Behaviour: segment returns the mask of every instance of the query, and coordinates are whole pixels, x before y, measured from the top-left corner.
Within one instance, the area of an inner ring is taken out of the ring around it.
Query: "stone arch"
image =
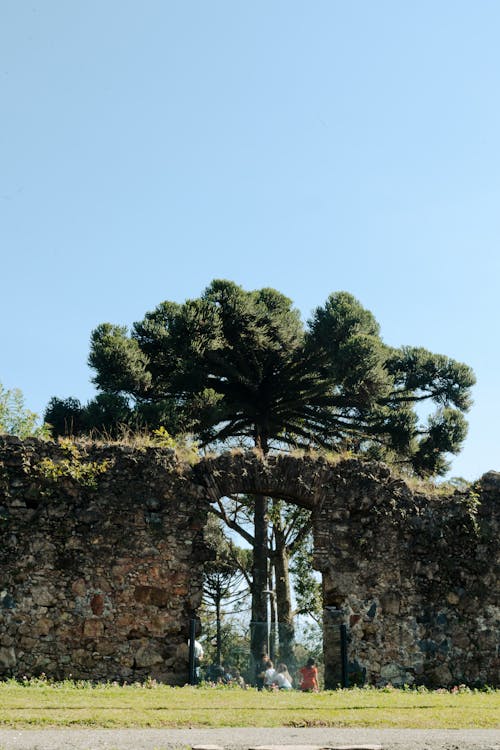
[[[471,495],[455,492],[447,496],[421,484],[412,488],[385,465],[352,458],[331,462],[321,457],[280,454],[263,456],[257,452],[238,451],[203,460],[194,470],[210,501],[231,493],[260,493],[292,502],[313,511],[314,566],[323,576],[325,684],[334,688],[345,677],[339,645],[339,630],[342,625],[348,632],[347,665],[351,680],[375,683],[448,685],[459,682],[499,684],[500,661],[496,635],[500,628],[499,578],[500,568],[498,511],[500,494],[500,475],[490,471]]]
[[[370,680],[384,679],[379,664],[381,647],[381,600],[385,602],[384,632],[397,629],[394,622],[399,613],[399,593],[401,581],[398,546],[398,528],[405,503],[404,483],[393,478],[386,466],[354,460],[332,461],[314,455],[272,454],[264,457],[260,452],[233,451],[203,460],[195,468],[195,476],[203,486],[209,500],[213,502],[224,496],[238,493],[261,494],[281,499],[312,511],[314,546],[314,568],[322,574],[324,610],[324,636],[325,682],[327,687],[335,687],[346,679],[340,636],[342,626],[349,628],[350,648],[348,655],[351,670]],[[389,673],[396,681],[401,671],[398,666]],[[360,637],[353,643],[353,629],[355,625]],[[393,665],[394,655],[388,654],[387,659]],[[370,644],[377,648],[376,658]]]
[[[201,460],[193,469],[195,479],[204,487],[208,498],[213,501],[221,497],[233,494],[259,494],[281,499],[311,510],[319,506],[325,497],[332,493],[332,465],[324,459],[305,455],[282,454],[278,453],[264,456],[258,451],[235,450]]]
[[[286,555],[280,555],[280,539],[276,534],[276,554],[274,560],[274,585],[269,584],[268,551],[265,542],[266,531],[264,518],[267,504],[262,498],[278,499],[311,511],[321,502],[328,484],[329,467],[326,462],[285,454],[273,454],[265,456],[259,451],[236,450],[202,460],[195,468],[195,475],[203,486],[208,500],[215,503],[223,497],[243,494],[255,497],[255,542],[253,562],[258,578],[254,576],[254,584],[261,597],[252,600],[252,618],[250,629],[251,670],[262,652],[269,649],[273,660],[275,652],[272,644],[279,642],[279,659],[295,667],[295,657],[293,648],[294,628],[291,613],[293,594],[290,583],[289,562]],[[277,630],[273,631],[268,622],[268,608],[274,603]],[[274,594],[268,599],[266,593],[270,587]],[[271,639],[271,632],[276,633],[275,637]],[[285,541],[282,535],[281,544]]]

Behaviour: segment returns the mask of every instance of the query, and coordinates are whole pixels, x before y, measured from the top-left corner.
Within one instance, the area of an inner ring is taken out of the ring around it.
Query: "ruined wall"
[[[445,497],[411,488],[382,465],[351,459],[332,464],[323,458],[232,452],[187,465],[166,449],[134,450],[116,446],[79,448],[79,454],[70,446],[0,437],[0,676],[44,673],[56,677],[134,680],[150,676],[179,685],[187,680],[185,655],[189,618],[200,604],[203,562],[209,554],[202,539],[209,501],[236,492],[267,494],[309,508],[313,514],[315,566],[323,575],[325,614],[325,677],[329,688],[341,682],[342,666],[338,641],[340,625],[346,626],[349,678],[375,683],[449,685],[461,682],[500,685],[498,639],[500,627],[499,574],[499,535],[500,475],[492,472],[484,476],[473,492]]]
[[[22,443],[15,438],[1,438],[0,443],[0,674],[21,676],[43,673],[57,677],[134,680],[150,675],[166,682],[181,683],[187,680],[185,653],[189,616],[200,605],[203,561],[208,554],[201,538],[207,510],[197,485],[186,481],[187,466],[180,464],[172,451],[149,449],[141,452],[121,447],[78,449],[30,440]]]
[[[332,686],[340,681],[342,672],[339,659],[338,630],[341,623],[347,625],[348,657],[351,682],[365,678],[369,683],[418,684],[445,686],[462,683],[499,685],[500,579],[499,528],[500,474],[490,472],[470,491],[447,496],[412,491],[405,482],[392,476],[385,466],[348,461],[337,466],[332,478],[332,493],[315,514],[315,566],[323,572],[326,681]]]

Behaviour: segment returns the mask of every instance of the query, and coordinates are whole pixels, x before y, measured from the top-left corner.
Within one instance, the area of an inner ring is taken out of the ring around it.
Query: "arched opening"
[[[385,674],[394,675],[401,681],[410,681],[416,677],[405,665],[408,651],[399,647],[403,608],[399,605],[401,586],[412,587],[411,575],[402,569],[405,525],[404,494],[407,485],[392,477],[387,467],[354,459],[333,461],[306,455],[297,456],[280,454],[266,456],[240,451],[206,459],[196,468],[210,502],[234,493],[260,494],[288,502],[311,513],[314,547],[311,566],[322,575],[322,596],[323,652],[325,668],[325,687],[332,688],[348,684],[361,684],[366,680],[377,683],[385,680]],[[414,650],[415,635],[406,637]],[[413,605],[410,595],[407,600],[409,611]]]
[[[322,663],[321,575],[312,571],[312,512],[317,500],[314,484],[320,478],[317,471],[305,476],[302,458],[287,456],[270,456],[265,459],[258,453],[246,453],[241,451],[205,460],[197,468],[198,475],[207,489],[217,521],[222,521],[232,537],[233,556],[237,538],[251,548],[255,542],[257,521],[253,515],[253,496],[264,496],[266,504],[266,546],[267,552],[265,578],[261,584],[266,616],[262,619],[246,618],[246,638],[233,638],[233,642],[245,643],[246,654],[237,658],[221,649],[220,597],[224,563],[217,574],[217,565],[208,562],[204,589],[212,592],[211,614],[216,619],[208,629],[212,638],[215,627],[217,647],[208,649],[215,660],[237,661],[239,671],[245,660],[245,672],[250,681],[257,684],[262,654],[266,654],[275,664],[284,663],[293,674],[312,654]],[[231,588],[231,565],[226,565],[228,600],[237,598]],[[249,597],[255,594],[253,570],[247,570],[246,582],[251,590]],[[242,525],[239,513],[245,518]]]

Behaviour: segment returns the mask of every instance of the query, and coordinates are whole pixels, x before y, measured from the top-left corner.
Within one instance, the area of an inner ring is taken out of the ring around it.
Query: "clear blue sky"
[[[199,295],[213,278],[230,278],[248,289],[271,285],[292,298],[305,318],[333,291],[347,289],[377,316],[386,343],[419,345],[470,364],[477,376],[469,435],[462,454],[453,461],[452,474],[474,479],[491,468],[500,470],[497,429],[500,423],[498,323],[500,264],[500,4],[495,0],[420,0],[412,3],[399,0],[84,0],[3,0],[0,7],[0,187],[1,307],[0,382],[7,388],[21,387],[28,407],[42,414],[51,395],[88,400],[94,392],[86,362],[90,331],[102,321],[129,325],[166,298],[179,301]]]

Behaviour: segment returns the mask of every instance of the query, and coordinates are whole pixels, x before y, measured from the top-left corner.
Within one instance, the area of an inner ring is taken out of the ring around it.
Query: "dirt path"
[[[323,728],[301,729],[275,728],[271,729],[253,728],[225,728],[221,729],[148,729],[98,730],[84,729],[0,730],[0,750],[172,750],[179,747],[183,750],[200,745],[209,745],[230,750],[245,750],[262,746],[275,746],[271,750],[315,750],[350,746],[354,749],[364,745],[378,746],[383,750],[500,750],[500,730],[409,730],[387,729],[334,729]]]

